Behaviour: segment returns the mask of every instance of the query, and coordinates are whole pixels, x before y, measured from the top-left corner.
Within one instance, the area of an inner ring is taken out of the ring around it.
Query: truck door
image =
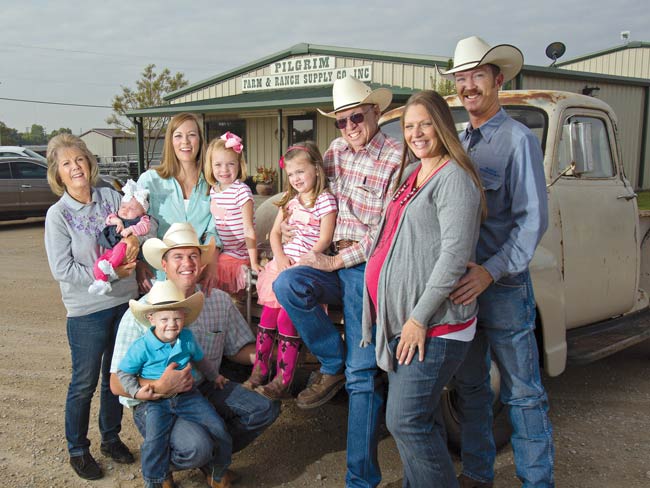
[[[631,309],[636,295],[639,248],[637,232],[637,204],[633,190],[625,179],[615,146],[615,136],[612,124],[606,113],[595,110],[577,110],[565,114],[558,138],[556,176],[567,169],[574,162],[578,163],[575,171],[569,171],[549,190],[555,193],[560,208],[567,328],[572,328],[621,314]]]

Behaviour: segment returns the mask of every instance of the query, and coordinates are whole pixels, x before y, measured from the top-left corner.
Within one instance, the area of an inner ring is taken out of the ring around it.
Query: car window
[[[28,179],[45,179],[47,175],[47,170],[45,167],[38,164],[27,162],[20,162],[16,161],[12,163],[14,172],[15,174],[15,178]]]
[[[580,157],[584,158],[589,161],[587,171],[582,174],[586,178],[609,178],[614,176],[615,172],[606,123],[601,119],[595,117],[581,116],[570,116],[563,123],[561,138],[558,148],[558,173],[563,171],[572,163],[571,148],[571,133],[575,136],[580,132],[585,140],[586,144]]]
[[[11,179],[11,175],[9,163],[0,163],[0,179]]]

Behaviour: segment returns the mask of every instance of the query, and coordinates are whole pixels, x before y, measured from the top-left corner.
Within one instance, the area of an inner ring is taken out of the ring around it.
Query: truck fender
[[[540,349],[540,356],[543,360],[544,368],[548,375],[556,376],[562,373],[566,366],[567,353],[564,288],[561,270],[561,264],[557,260],[554,253],[540,244],[530,264],[530,269],[537,308],[537,326],[541,328],[542,344],[538,345]]]

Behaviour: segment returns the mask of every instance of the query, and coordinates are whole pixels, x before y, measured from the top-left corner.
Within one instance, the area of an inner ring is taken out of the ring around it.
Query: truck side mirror
[[[592,127],[590,123],[571,121],[569,126],[570,156],[571,160],[575,165],[573,172],[574,175],[579,177],[584,173],[588,173],[593,171],[594,165],[592,145]]]

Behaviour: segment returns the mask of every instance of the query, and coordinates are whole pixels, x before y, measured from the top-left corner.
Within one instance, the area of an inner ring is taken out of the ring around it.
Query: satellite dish
[[[557,60],[564,54],[566,50],[566,46],[561,42],[553,42],[547,46],[545,53],[548,58],[554,60],[550,66],[550,67],[554,66]]]

